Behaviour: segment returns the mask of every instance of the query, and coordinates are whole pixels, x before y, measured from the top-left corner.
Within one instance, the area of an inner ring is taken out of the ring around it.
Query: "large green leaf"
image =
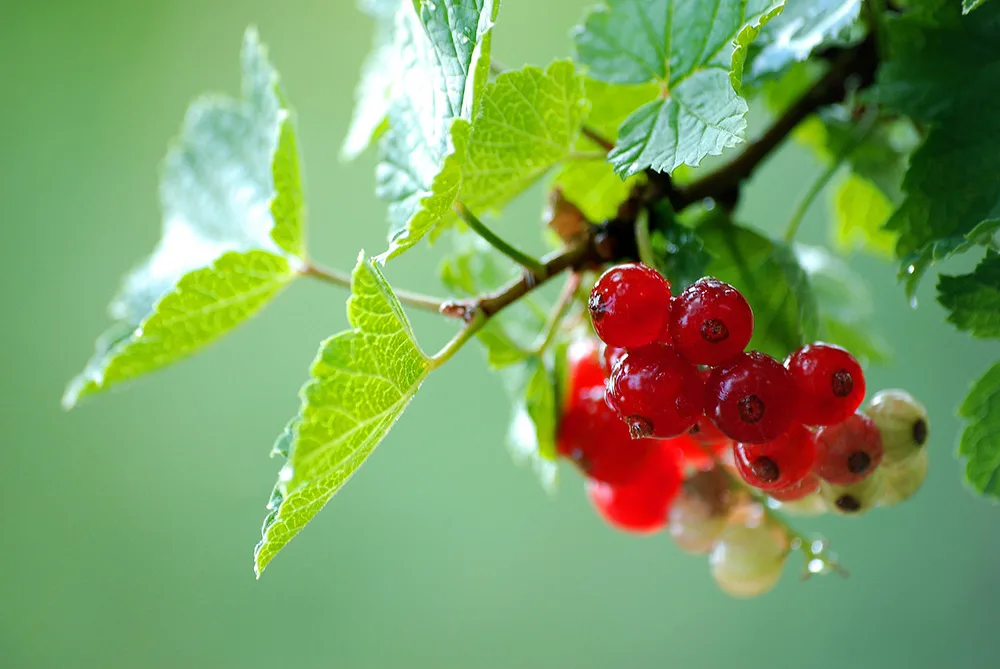
[[[499,75],[494,83],[487,85],[480,112],[474,120],[469,141],[460,192],[463,202],[474,212],[497,211],[555,165],[567,159],[576,145],[587,108],[582,77],[576,74],[573,64],[567,61],[556,61],[545,70],[531,66]]]
[[[753,310],[755,318],[755,330],[749,348],[763,351],[780,359],[807,342],[816,340],[819,330],[819,318],[816,301],[807,276],[791,250],[748,228],[738,226],[721,217],[697,229],[712,259],[707,268],[707,273],[736,287],[745,295]]]
[[[958,276],[940,275],[937,288],[939,301],[949,312],[948,320],[961,330],[969,331],[973,336],[987,338],[1000,338],[1000,253],[990,250],[972,273]]]
[[[975,383],[959,409],[959,415],[966,420],[967,425],[962,433],[958,451],[960,457],[966,459],[966,478],[971,487],[978,492],[995,500],[1000,500],[1000,362],[991,368]]]
[[[396,69],[398,63],[394,16],[400,4],[400,0],[387,0],[372,7],[362,5],[362,9],[377,18],[372,47],[362,66],[361,77],[355,91],[355,105],[350,125],[341,149],[341,157],[346,160],[357,158],[386,127],[386,119],[392,100],[392,87],[398,76]]]
[[[737,93],[745,52],[736,46],[745,47],[762,25],[780,11],[784,0],[651,0],[642,3],[631,0],[608,0],[608,4],[592,10],[575,35],[578,58],[589,67],[591,77],[612,83],[635,84],[654,82],[661,87],[661,97],[640,107],[620,127],[618,144],[608,157],[618,174],[629,177],[647,168],[670,172],[682,164],[696,166],[706,155],[717,155],[744,140],[747,104]]]
[[[477,111],[488,74],[492,28],[499,8],[498,0],[415,0],[402,3],[394,18],[397,63],[388,115],[389,126],[381,145],[381,157],[376,173],[378,195],[389,203],[390,247],[384,257],[391,258],[405,251],[449,216],[461,183],[461,169],[470,122]]]
[[[255,570],[258,577],[278,552],[315,516],[336,492],[350,479],[396,422],[432,368],[431,361],[419,348],[403,309],[376,264],[360,255],[352,276],[352,292],[346,307],[351,328],[324,341],[310,371],[311,378],[300,392],[302,402],[299,412],[275,445],[275,452],[287,458],[272,494],[262,532],[262,538],[255,551]]]
[[[303,253],[304,214],[294,128],[278,90],[278,77],[254,31],[247,31],[242,50],[243,100],[211,97],[196,101],[188,111],[179,139],[167,153],[160,188],[163,223],[162,238],[151,256],[130,273],[108,309],[115,323],[98,341],[97,350],[82,373],[70,382],[62,402],[69,409],[82,397],[165,366],[201,348],[248,318],[294,277]]]
[[[895,235],[883,229],[893,210],[892,203],[881,190],[869,181],[852,172],[842,180],[836,190],[835,197],[833,237],[837,247],[843,251],[853,250],[859,248],[891,259],[896,241]]]
[[[928,249],[944,239],[961,240],[983,222],[1000,219],[1000,136],[1000,116],[987,111],[1000,105],[1000,52],[996,48],[1000,35],[1000,4],[989,4],[970,16],[936,26],[907,15],[888,23],[892,57],[879,71],[877,97],[884,105],[931,127],[924,144],[913,154],[903,185],[905,199],[887,226],[900,234],[896,250],[902,261],[903,275],[911,277],[907,284],[912,296],[916,281],[939,254]],[[954,6],[950,11],[957,17],[958,9]]]
[[[963,0],[962,4],[962,8],[963,14],[967,14],[973,10],[983,5],[987,0]]]
[[[794,0],[787,4],[781,15],[765,25],[752,46],[749,58],[751,65],[747,74],[755,79],[781,72],[793,63],[805,60],[816,50],[822,47],[852,41],[863,0]]]

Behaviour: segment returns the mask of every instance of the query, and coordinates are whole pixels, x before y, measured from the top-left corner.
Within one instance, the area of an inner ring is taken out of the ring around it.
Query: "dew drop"
[[[808,562],[807,569],[809,573],[814,574],[818,574],[824,571],[826,566],[824,561],[818,558],[813,558]]]

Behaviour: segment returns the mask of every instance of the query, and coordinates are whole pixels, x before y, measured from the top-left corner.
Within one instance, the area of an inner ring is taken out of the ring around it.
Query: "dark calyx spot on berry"
[[[835,504],[840,510],[852,513],[861,510],[862,504],[857,498],[850,494],[845,494],[840,496],[835,500]]]
[[[592,293],[588,302],[588,306],[591,317],[593,321],[599,321],[603,318],[607,311],[607,309],[602,296],[598,293]]]
[[[753,460],[750,465],[754,476],[763,483],[772,483],[778,480],[780,473],[779,467],[775,461],[769,457],[765,456],[760,456]]]
[[[840,369],[833,373],[831,379],[831,385],[833,394],[837,397],[846,397],[850,395],[854,387],[854,382],[853,377],[850,372],[844,369]]]
[[[653,424],[649,419],[639,416],[630,416],[625,420],[629,427],[631,438],[636,439],[649,438],[653,433]]]
[[[861,451],[855,451],[848,456],[847,461],[848,470],[853,474],[861,474],[868,470],[871,464],[871,458],[868,453]]]
[[[921,446],[925,444],[928,436],[928,425],[926,419],[920,418],[913,424],[912,433],[913,439],[915,443]]]
[[[692,436],[696,436],[700,434],[701,428],[699,423],[695,423],[689,430],[689,434]]]
[[[710,343],[718,343],[725,340],[729,337],[729,331],[723,320],[711,318],[704,321],[701,328],[701,335],[703,339]]]
[[[755,394],[750,394],[740,399],[738,403],[738,410],[740,418],[746,423],[754,424],[758,422],[763,418],[765,411],[765,405],[762,399]]]

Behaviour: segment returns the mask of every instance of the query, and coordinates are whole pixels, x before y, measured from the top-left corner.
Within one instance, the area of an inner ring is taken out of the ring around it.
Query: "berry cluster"
[[[772,508],[804,513],[834,512],[852,514],[897,503],[916,493],[927,473],[927,422],[925,409],[903,390],[877,392],[863,412],[865,381],[861,366],[847,350],[818,342],[795,351],[782,363],[763,353],[745,350],[753,335],[754,319],[750,305],[735,287],[707,276],[673,297],[668,280],[644,264],[625,264],[610,269],[596,281],[588,305],[593,325],[604,346],[592,340],[579,341],[570,349],[566,399],[558,436],[558,453],[576,463],[586,475],[588,496],[606,522],[628,532],[652,533],[666,528],[682,550],[709,554],[713,576],[722,589],[739,597],[760,594],[775,584],[791,546],[815,557],[822,552],[775,520]],[[818,560],[820,569],[833,565],[827,559]]]

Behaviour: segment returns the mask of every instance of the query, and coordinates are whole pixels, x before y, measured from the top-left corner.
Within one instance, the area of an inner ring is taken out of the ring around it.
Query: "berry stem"
[[[483,239],[501,253],[505,255],[523,267],[536,276],[542,275],[545,271],[543,264],[533,257],[519,250],[498,236],[465,206],[461,200],[455,202],[454,209],[455,213],[474,231]]]
[[[441,310],[446,301],[441,299],[414,292],[403,290],[394,290],[395,296],[401,303],[430,312],[452,315]],[[310,262],[299,273],[300,275],[314,278],[330,284],[351,289],[351,277],[344,273]]]
[[[657,266],[650,235],[649,214],[648,210],[644,208],[638,214],[636,218],[635,229],[636,244],[640,261],[644,264],[651,268],[659,270]]]
[[[540,334],[540,341],[532,349],[531,355],[540,355],[552,342],[567,311],[572,303],[581,282],[581,275],[577,272],[572,272],[568,277],[552,310],[544,328]]]

